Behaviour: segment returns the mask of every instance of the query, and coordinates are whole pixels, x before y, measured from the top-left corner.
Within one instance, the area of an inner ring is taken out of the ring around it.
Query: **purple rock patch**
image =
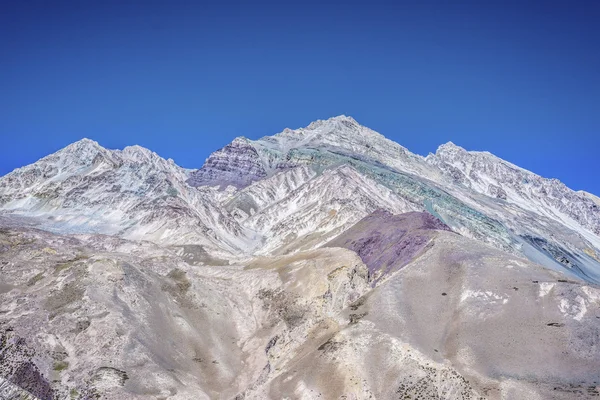
[[[374,286],[383,277],[400,269],[406,265],[419,253],[426,247],[436,230],[452,231],[449,227],[427,212],[413,212],[397,215],[384,211],[378,210],[364,218],[334,240],[328,243],[325,247],[342,247],[356,252],[369,269],[370,277]]]
[[[248,140],[241,138],[236,138],[233,142],[221,149],[211,154],[202,167],[198,170],[193,172],[188,180],[188,184],[195,187],[207,185],[214,186],[218,185],[223,186],[231,185],[241,188],[245,187],[253,182],[263,178],[267,175],[256,149],[252,146]]]

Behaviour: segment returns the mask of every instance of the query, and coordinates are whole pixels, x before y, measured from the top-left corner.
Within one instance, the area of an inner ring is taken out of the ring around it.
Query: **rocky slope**
[[[98,235],[63,236],[30,228],[6,227],[0,231],[2,278],[0,316],[2,375],[15,391],[19,386],[34,398],[128,399],[157,398],[187,399],[230,398],[263,399],[295,398],[552,399],[592,398],[598,395],[600,347],[596,334],[600,326],[600,289],[577,280],[566,280],[562,275],[459,235],[428,214],[410,213],[395,216],[377,211],[322,248],[287,255],[254,257],[239,265],[196,267],[177,246],[163,247]]]

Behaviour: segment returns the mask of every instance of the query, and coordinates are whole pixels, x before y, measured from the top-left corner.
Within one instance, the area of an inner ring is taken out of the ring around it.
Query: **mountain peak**
[[[101,149],[102,147],[99,143],[91,139],[87,138],[83,138],[70,144],[66,146],[63,150],[69,149],[70,150],[94,149]]]
[[[339,115],[323,120],[317,120],[310,123],[305,129],[312,130],[323,127],[330,126],[333,128],[345,127],[346,128],[356,128],[360,126],[360,125],[355,119],[350,116],[343,115]]]
[[[328,121],[345,122],[350,122],[355,124],[359,124],[358,123],[353,117],[342,114],[342,115],[335,116],[328,119]]]
[[[466,150],[462,147],[455,144],[451,141],[447,142],[447,143],[440,145],[436,151],[436,155],[445,152],[454,152],[452,153],[461,152],[466,152]]]
[[[243,136],[241,136],[234,138],[234,139],[231,143],[231,145],[238,145],[245,146],[249,145],[250,142],[249,139]]]
[[[108,151],[95,141],[87,138],[84,138],[70,144],[54,153],[42,159],[43,160],[48,160],[58,158],[62,160],[61,165],[67,168],[70,164],[77,165],[82,165],[91,163],[94,158],[100,153],[106,154]]]
[[[147,161],[153,158],[154,152],[144,147],[138,145],[126,146],[122,151],[122,154],[137,161]]]
[[[88,138],[85,137],[73,143],[74,144],[80,143],[81,144],[99,145],[98,142]]]

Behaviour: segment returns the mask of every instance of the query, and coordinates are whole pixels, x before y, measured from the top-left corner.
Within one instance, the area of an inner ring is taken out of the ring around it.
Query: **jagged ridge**
[[[426,210],[442,220],[457,232],[572,275],[599,283],[600,209],[592,197],[573,191],[557,180],[542,178],[487,153],[467,151],[451,143],[441,146],[436,153],[423,158],[346,116],[312,122],[307,128],[285,130],[278,134],[255,140],[239,138],[211,155],[200,169],[190,172],[137,145],[121,150],[105,150],[95,142],[85,139],[31,165],[17,170],[0,179],[0,203],[5,212],[42,219],[42,226],[62,232],[90,231],[171,244],[198,244],[217,256],[227,256],[291,252],[316,246],[334,238],[361,218],[379,208],[395,213]]]

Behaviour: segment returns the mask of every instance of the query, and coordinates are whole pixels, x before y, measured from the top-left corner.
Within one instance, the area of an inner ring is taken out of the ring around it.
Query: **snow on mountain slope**
[[[340,116],[323,121],[317,121],[304,128],[293,130],[287,129],[276,135],[255,140],[240,138],[212,155],[201,169],[191,174],[190,183],[196,185],[200,180],[194,177],[211,176],[210,185],[231,185],[231,172],[235,171],[235,185],[244,201],[237,199],[231,204],[250,202],[243,188],[261,182],[279,187],[279,193],[286,184],[276,185],[269,178],[301,165],[319,175],[347,164],[367,179],[379,185],[375,192],[390,192],[402,211],[427,210],[440,218],[459,233],[515,254],[519,254],[553,269],[576,275],[593,282],[600,282],[600,236],[600,208],[587,197],[573,191],[557,180],[545,179],[487,153],[469,152],[451,143],[441,146],[437,153],[424,158],[413,154],[403,147],[360,125],[352,117]],[[343,192],[343,187],[325,186],[313,189],[325,193],[319,207],[303,208],[293,202],[283,203],[278,207],[252,207],[247,211],[261,215],[250,218],[236,218],[242,224],[265,235],[264,221],[270,220],[267,226],[277,226],[276,245],[283,243],[282,237],[298,239],[327,219],[328,205],[333,200],[326,192]],[[274,243],[268,233],[264,238],[268,244],[263,250],[272,251]],[[332,234],[339,234],[345,225],[330,225]],[[242,215],[246,212],[243,206],[233,211]],[[285,221],[292,213],[296,216],[294,220]],[[376,195],[372,191],[368,196],[374,199]],[[358,216],[366,216],[366,208]],[[393,209],[386,205],[379,205],[385,209]]]
[[[246,155],[242,156],[238,146],[227,146],[211,155],[201,169],[192,173],[189,183],[196,184],[198,176],[218,176],[215,165],[220,169],[224,180],[213,179],[209,185],[222,186],[229,184],[231,171],[236,170],[236,181],[253,182],[257,179],[254,167],[247,171],[247,176],[238,176],[245,170],[237,168],[240,159],[252,165],[259,159],[261,163],[260,171],[264,171],[270,177],[287,170],[302,166],[308,167],[318,175],[342,165],[349,165],[369,180],[378,183],[378,189],[367,196],[376,197],[378,191],[391,191],[402,211],[434,209],[452,220],[451,225],[462,232],[507,250],[518,251],[512,247],[514,241],[501,225],[445,193],[432,179],[442,179],[441,172],[427,163],[423,157],[412,154],[404,148],[369,129],[361,126],[350,117],[340,116],[324,121],[317,121],[306,128],[295,130],[286,129],[282,133],[254,141],[238,137],[235,142],[243,142]],[[309,218],[314,220],[311,224],[302,226],[317,226],[317,222],[328,218],[327,214],[330,210],[326,207],[306,209],[313,213]],[[284,237],[298,237],[295,224],[287,224],[287,232],[281,232]],[[289,215],[289,211],[282,209],[268,218],[275,219]],[[217,154],[220,160],[228,160],[229,164],[222,162],[213,162]],[[367,214],[363,212],[355,217],[354,221]],[[340,187],[328,191],[344,190]]]
[[[589,196],[574,192],[558,181],[542,178],[487,153],[469,152],[450,143],[425,158],[411,153],[402,146],[359,124],[352,117],[341,116],[314,122],[307,127],[283,132],[256,140],[240,138],[210,155],[200,170],[187,171],[143,148],[135,146],[120,151],[103,149],[95,142],[82,140],[30,166],[19,169],[0,179],[0,207],[4,212],[35,218],[44,227],[64,232],[86,231],[118,235],[132,239],[147,239],[157,243],[204,246],[218,257],[233,258],[273,252],[279,254],[311,248],[333,238],[359,219],[378,208],[395,213],[427,210],[461,234],[591,282],[600,282],[600,208]]]
[[[351,117],[343,115],[325,120],[319,120],[312,123],[307,127],[295,130],[287,129],[280,133],[270,137],[263,137],[256,142],[265,149],[270,149],[284,153],[288,153],[291,149],[306,148],[324,149],[345,154],[358,155],[368,159],[374,160],[393,167],[397,167],[408,172],[423,172],[419,167],[422,162],[422,157],[411,153],[407,149],[376,132],[361,125]]]
[[[441,169],[447,178],[445,189],[464,202],[489,216],[502,222],[514,235],[515,242],[521,253],[531,260],[543,264],[550,268],[581,277],[591,282],[600,283],[600,257],[598,257],[600,246],[600,207],[589,197],[570,189],[557,179],[546,179],[503,160],[487,152],[469,152],[451,143],[440,146],[436,154],[431,154],[425,159],[431,164]]]
[[[241,190],[233,195],[233,197],[228,197],[225,206],[234,216],[238,220],[244,220],[258,212],[282,200],[299,187],[303,185],[317,175],[315,171],[307,166],[300,166],[300,167],[284,170],[270,177],[257,182]]]
[[[234,181],[237,186],[246,185],[267,175],[272,175],[280,170],[299,165],[299,161],[289,159],[294,149],[313,149],[326,150],[339,154],[383,164],[409,172],[427,176],[433,172],[425,165],[423,157],[410,153],[407,149],[376,132],[357,123],[353,118],[342,115],[325,120],[318,120],[306,127],[294,130],[287,128],[280,133],[255,140],[237,138],[229,145],[211,155],[206,161],[204,166],[191,174],[189,184],[196,186],[203,185],[209,175],[212,182],[228,184]],[[232,174],[237,176],[232,180]]]
[[[556,179],[547,179],[509,163],[487,152],[469,152],[451,142],[439,147],[435,155],[430,155],[427,160],[438,167],[456,183],[462,184],[479,192],[508,202],[517,204],[521,207],[557,220],[566,225],[571,225],[573,221],[597,235],[600,234],[600,208],[592,199],[570,189]]]
[[[189,173],[171,160],[164,160],[155,153],[138,146],[127,147],[123,150],[106,150],[94,141],[83,139],[31,165],[15,170],[0,179],[0,206],[6,212],[34,218],[41,226],[60,232],[93,232],[119,235],[127,238],[151,240],[166,243],[194,243],[208,246],[213,250],[235,251],[249,242],[246,233],[228,213],[224,213],[211,198],[210,191],[190,188],[185,182]]]
[[[252,201],[254,193],[258,193],[257,186],[262,188],[261,192],[266,193],[265,186],[281,187],[279,182],[289,176],[298,174],[298,171],[306,171],[306,167],[300,167],[279,173],[271,178],[257,183],[243,190],[230,201],[227,206],[235,215],[250,215],[246,218],[239,220],[240,224],[262,235],[264,243],[260,251],[261,255],[283,247],[282,251],[289,251],[293,249],[313,247],[340,233],[361,218],[377,209],[384,209],[394,213],[406,212],[415,208],[385,187],[364,176],[348,165],[342,166],[325,171],[286,193],[285,197],[280,198],[274,197],[271,203],[265,204],[257,211],[245,211],[240,208],[259,201]]]

